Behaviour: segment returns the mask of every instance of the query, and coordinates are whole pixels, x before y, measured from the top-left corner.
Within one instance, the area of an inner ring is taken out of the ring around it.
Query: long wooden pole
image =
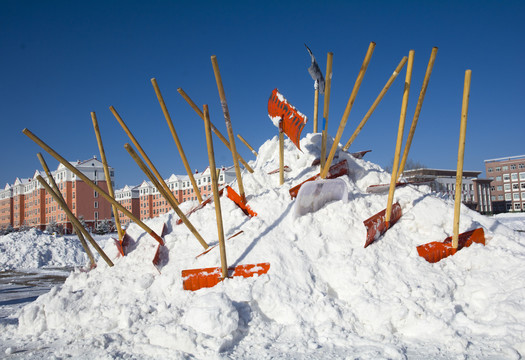
[[[410,130],[409,132],[400,166],[398,172],[397,181],[400,178],[404,170],[413,138],[419,117],[425,96],[428,86],[433,67],[437,53],[438,48],[434,47],[432,50],[422,86],[416,107]]]
[[[327,134],[329,110],[331,87],[332,73],[333,53],[328,51],[327,58],[326,76],[325,85],[324,105],[323,110],[323,125],[322,134],[321,147],[320,168],[323,169],[326,161]]]
[[[246,203],[246,199],[239,164],[235,142],[235,138],[232,126],[228,107],[225,95],[224,89],[216,56],[212,54],[211,60],[218,89],[222,108],[225,120],[227,130],[229,138],[230,147],[232,154],[236,176],[238,184],[239,190],[239,194],[243,203]]]
[[[318,132],[318,112],[319,98],[319,94],[318,81],[315,82],[314,101],[314,106],[313,125],[313,132],[316,133]]]
[[[152,162],[147,155],[131,132],[113,106],[109,106],[111,111],[117,120],[132,142],[136,147],[143,158],[157,178],[159,182],[166,191],[168,195],[171,199],[174,204],[179,205],[179,203]]]
[[[378,96],[373,103],[368,111],[363,118],[351,137],[348,141],[343,148],[345,152],[351,145],[364,126],[375,110],[401,71],[407,61],[408,57],[404,56],[390,77]]]
[[[95,112],[91,112],[91,116],[96,136],[102,163],[103,163],[104,172],[106,180],[109,195],[113,198],[115,198],[115,196],[108,165],[103,145],[99,127]],[[124,233],[121,226],[119,214],[117,209],[112,203],[112,209],[114,214],[118,235],[119,242],[123,240]]]
[[[29,130],[26,128],[22,130],[22,132],[45,150],[58,161],[82,180],[89,186],[96,191],[103,197],[112,204],[113,204],[121,211],[162,245],[164,245],[163,239],[127,209],[119,203],[102,189],[81,172],[73,166],[65,159],[57,153]]]
[[[237,136],[244,144],[257,158],[258,154],[250,144],[239,134],[237,134]]]
[[[40,183],[46,190],[55,200],[67,215],[70,220],[75,223],[76,227],[81,230],[91,244],[97,251],[110,267],[112,267],[113,263],[105,253],[94,240],[89,233],[82,226],[76,217],[72,213],[65,202],[61,198],[46,182],[39,174],[37,179]]]
[[[72,224],[73,228],[75,232],[78,237],[81,244],[89,258],[92,267],[96,266],[96,262],[92,253],[88,246],[80,228],[77,227],[75,222],[71,219],[67,213],[69,220]],[[37,156],[47,176],[49,182],[51,186],[54,191],[60,198],[64,203],[66,203],[47,165],[41,153],[37,153]]]
[[[209,117],[209,110],[207,105],[203,105],[203,110],[205,126],[206,139],[207,143],[210,170],[216,215],[217,228],[218,232],[220,254],[222,274],[223,279],[228,277],[228,272],[225,242],[223,225],[219,191],[218,186],[216,167],[214,155],[213,142],[211,130],[211,125]]]
[[[325,179],[334,157],[347,122],[349,116],[358,92],[371,59],[374,49],[376,45],[374,42],[371,42],[362,65],[346,107],[333,143],[327,160],[321,172],[321,178]]]
[[[196,229],[180,209],[173,201],[172,197],[168,196],[166,189],[163,188],[159,181],[155,177],[150,170],[146,165],[140,158],[130,145],[126,143],[124,146],[125,148],[141,169],[150,180],[157,189],[168,202],[180,218],[204,248],[204,249],[208,249],[208,245],[201,236]]]
[[[397,175],[397,169],[398,169],[403,136],[405,120],[406,120],[406,112],[408,104],[414,57],[414,50],[410,50],[409,52],[405,83],[400,116],[394,159],[388,197],[387,207],[385,217],[385,222],[388,229],[391,216],[394,192],[395,190]]]
[[[195,193],[199,202],[202,203],[202,197],[197,183],[194,178],[192,170],[189,164],[180,141],[165,103],[155,78],[151,78],[151,82],[153,86],[157,97],[171,132],[173,138],[175,142],[180,155],[189,178]]]
[[[454,217],[453,230],[452,245],[455,250],[458,246],[459,230],[459,226],[461,202],[462,188],[463,167],[465,146],[468,110],[469,102],[471,78],[471,70],[466,70],[465,74],[462,107],[460,133],[459,140],[458,153],[456,177],[455,202],[454,207]]]
[[[204,121],[204,116],[202,111],[199,108],[185,92],[182,88],[178,88],[177,90],[179,93],[199,116]],[[216,127],[210,122],[211,129],[215,134],[224,144],[230,151],[232,150],[228,141]],[[248,163],[242,158],[240,154],[237,154],[239,160],[247,170],[251,173],[255,172]]]

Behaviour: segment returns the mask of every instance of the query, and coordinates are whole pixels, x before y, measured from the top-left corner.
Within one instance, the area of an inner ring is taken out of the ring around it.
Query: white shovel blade
[[[310,212],[315,212],[329,202],[341,200],[346,203],[348,200],[348,190],[346,184],[342,179],[337,178],[335,179],[323,179],[307,182],[302,185],[298,193],[295,204],[294,212],[294,216],[298,217]]]

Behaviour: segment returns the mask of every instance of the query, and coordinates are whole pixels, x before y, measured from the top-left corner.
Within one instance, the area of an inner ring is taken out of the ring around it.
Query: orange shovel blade
[[[326,179],[333,179],[348,174],[348,169],[347,160],[343,160],[343,161],[331,166],[326,176]],[[320,177],[320,173],[310,178],[297,185],[289,190],[290,195],[292,199],[296,197],[302,185],[307,182],[316,180]]]
[[[301,113],[284,98],[277,89],[274,88],[268,102],[268,113],[272,118],[277,117],[282,118],[282,130],[300,150],[300,135],[307,121],[307,117]]]
[[[223,280],[222,275],[222,271],[220,267],[215,267],[213,268],[182,270],[183,286],[184,290],[189,290],[193,291],[214,286]],[[270,267],[270,263],[261,263],[257,264],[239,265],[235,267],[228,268],[229,276],[230,277],[240,276],[245,278],[252,277],[255,275],[261,275],[267,273]]]
[[[399,203],[395,203],[392,207],[392,211],[390,221],[388,224],[385,220],[386,214],[386,209],[383,210],[369,218],[363,222],[367,230],[367,239],[365,244],[365,248],[381,236],[394,224],[398,221],[402,214],[401,208]]]
[[[257,213],[252,210],[247,204],[243,202],[239,194],[236,193],[234,189],[229,186],[226,186],[227,192],[227,197],[240,207],[241,209],[247,216],[252,217],[257,216]]]
[[[442,242],[432,242],[418,246],[417,249],[419,256],[424,257],[429,263],[435,263],[446,257],[453,255],[464,247],[470,246],[473,242],[485,245],[484,228],[479,228],[459,234],[457,250],[452,247],[452,237],[448,237]]]

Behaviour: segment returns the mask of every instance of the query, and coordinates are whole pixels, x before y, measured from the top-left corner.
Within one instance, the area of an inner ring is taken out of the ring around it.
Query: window
[[[96,191],[94,191],[94,198],[97,198],[98,196],[98,192]]]
[[[518,173],[512,173],[511,176],[512,181],[518,181]]]
[[[510,181],[510,175],[508,174],[504,174],[503,176],[503,180],[506,181]]]
[[[498,195],[498,200],[501,201],[504,199],[503,195]]]
[[[520,185],[521,189],[525,189],[525,183],[521,183]]]
[[[513,193],[513,200],[515,200],[519,201],[520,199],[520,194],[518,193]]]
[[[98,203],[96,200],[94,203],[94,208],[98,208]]]
[[[514,206],[514,210],[521,210],[521,204],[519,203],[515,203]]]
[[[501,171],[501,168],[500,167],[496,167],[495,170],[497,172]]]
[[[94,212],[94,219],[97,220],[98,220],[98,212]]]
[[[506,201],[510,201],[511,199],[511,195],[512,194],[509,193],[505,194],[505,199]]]
[[[525,164],[521,163],[522,164],[519,164],[518,168],[521,169],[525,168]]]
[[[486,170],[490,173],[493,172],[493,168],[489,168]]]
[[[519,190],[519,187],[517,183],[513,183],[515,184],[512,184],[512,189],[515,190]]]
[[[520,180],[525,180],[525,172],[520,172],[519,174]]]
[[[513,170],[517,169],[516,168],[516,164],[512,164],[511,166],[510,164],[510,169]]]
[[[522,192],[521,195],[522,200],[525,200],[525,192]]]
[[[500,176],[496,176],[495,180],[498,181],[502,181],[502,177]]]
[[[499,185],[498,187],[497,185],[497,190],[499,191],[503,191],[503,186]],[[509,184],[505,184],[506,188]],[[509,189],[510,191],[510,188]]]
[[[508,166],[502,166],[502,171],[508,171]]]

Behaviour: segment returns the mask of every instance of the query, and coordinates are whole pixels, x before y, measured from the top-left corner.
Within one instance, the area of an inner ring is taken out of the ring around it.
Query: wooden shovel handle
[[[469,102],[471,78],[471,70],[466,70],[465,74],[461,118],[457,165],[455,197],[454,216],[453,230],[452,245],[455,250],[458,246],[460,212],[462,189],[462,180],[464,156],[466,136],[467,120]]]
[[[358,92],[371,59],[374,50],[376,45],[374,42],[371,42],[368,49],[358,75],[351,94],[346,106],[344,113],[339,125],[336,135],[326,162],[323,167],[321,173],[321,178],[325,179],[328,172],[334,157],[347,122],[349,115],[354,103]]]
[[[226,254],[223,225],[219,191],[218,186],[216,167],[214,153],[209,114],[208,105],[203,105],[203,112],[204,116],[206,137],[208,153],[210,170],[216,214],[216,218],[218,233],[221,264],[222,274],[222,278],[228,278],[228,270]]]
[[[392,169],[391,179],[388,196],[387,209],[385,217],[385,221],[388,225],[390,221],[392,210],[393,198],[396,185],[397,171],[399,164],[405,122],[409,96],[413,66],[414,56],[414,50],[410,50],[408,60],[402,104],[396,143],[394,162]]]

